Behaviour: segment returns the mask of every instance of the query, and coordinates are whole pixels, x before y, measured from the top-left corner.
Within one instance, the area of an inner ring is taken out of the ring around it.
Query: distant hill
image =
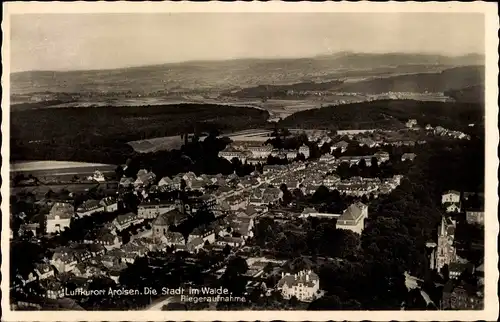
[[[279,125],[288,128],[319,129],[396,129],[404,127],[404,122],[411,118],[416,119],[421,125],[430,124],[434,126],[440,125],[450,129],[467,130],[469,123],[481,123],[484,116],[484,110],[483,105],[452,102],[426,102],[410,100],[381,100],[377,101],[350,104],[327,107],[295,113],[281,121]]]
[[[212,61],[190,62],[108,70],[55,72],[51,71],[36,71],[15,73],[11,74],[11,93],[19,95],[36,92],[107,92],[130,91],[136,93],[148,93],[176,89],[220,89],[225,90],[236,87],[249,87],[264,84],[286,84],[311,81],[327,81],[346,76],[346,72],[356,72],[358,76],[373,75],[372,69],[383,69],[385,73],[395,72],[409,65],[414,72],[439,71],[448,67],[484,64],[484,57],[480,55],[470,55],[457,57],[423,54],[374,54],[340,53],[341,54],[295,59],[244,59],[224,61]]]
[[[479,85],[475,85],[464,88],[456,89],[452,89],[445,92],[445,96],[446,95],[454,99],[458,102],[471,103],[475,103],[484,104],[485,88],[484,83]]]
[[[422,73],[394,76],[383,78],[378,78],[352,83],[346,83],[338,87],[337,90],[345,92],[356,92],[372,94],[392,92],[416,92],[421,93],[426,91],[431,92],[441,92],[469,87],[484,84],[485,71],[484,66],[464,66],[447,69],[437,73]]]

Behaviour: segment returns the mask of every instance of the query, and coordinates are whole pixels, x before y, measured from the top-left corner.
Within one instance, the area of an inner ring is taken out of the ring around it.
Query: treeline
[[[287,85],[259,85],[255,87],[246,88],[230,95],[238,97],[257,98],[263,98],[284,97],[288,95],[288,91],[325,91],[330,90],[337,87],[344,82],[340,80],[333,80],[335,81],[323,82],[319,83],[313,82],[304,82]]]
[[[398,129],[404,127],[404,123],[409,119],[416,119],[421,126],[428,124],[435,126],[442,126],[451,130],[458,130],[472,132],[469,123],[484,124],[484,107],[478,104],[447,102],[435,102],[408,100],[380,100],[375,101],[342,105],[308,110],[292,114],[279,123],[281,127],[312,129],[328,129],[332,130],[343,129]]]
[[[454,89],[458,89],[481,84],[484,84],[485,71],[484,66],[463,66],[448,69],[435,73],[416,73],[380,78],[376,78],[358,82],[346,83],[341,86],[339,91],[348,92],[355,92],[359,93],[376,94],[392,92],[409,92],[420,93],[431,92],[429,93],[443,92]]]
[[[134,154],[133,149],[126,143],[135,140],[197,132],[230,131],[258,127],[267,124],[268,112],[252,108],[203,104],[181,104],[175,105],[124,107],[101,107],[44,109],[17,111],[11,112],[11,160],[65,160],[120,164]]]

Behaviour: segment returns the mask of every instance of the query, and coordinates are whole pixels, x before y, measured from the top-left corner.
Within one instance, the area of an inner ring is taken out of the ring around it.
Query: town
[[[55,174],[40,178],[35,175],[13,174],[11,201],[11,301],[14,309],[144,310],[325,309],[432,309],[436,310],[482,309],[484,293],[484,192],[478,189],[485,178],[476,176],[470,180],[458,174],[469,170],[466,162],[452,166],[446,162],[472,153],[479,145],[471,135],[435,124],[420,124],[414,119],[409,119],[403,128],[397,130],[377,129],[357,131],[309,131],[279,129],[267,140],[232,141],[218,151],[217,158],[226,160],[237,169],[247,169],[229,174],[183,172],[163,177],[146,166],[133,171],[130,164],[118,165],[114,172],[95,170],[89,177],[65,179]],[[197,289],[227,290],[237,301],[211,301],[208,293],[205,300],[181,301],[190,294],[165,294],[162,289]],[[98,290],[127,289],[134,295],[118,293],[111,299]],[[65,187],[54,191],[53,186]]]

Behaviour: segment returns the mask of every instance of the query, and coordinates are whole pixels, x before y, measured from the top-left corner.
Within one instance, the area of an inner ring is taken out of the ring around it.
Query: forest
[[[215,130],[225,132],[265,126],[269,115],[267,111],[244,107],[212,105],[208,104],[181,104],[175,105],[124,107],[101,107],[42,109],[11,111],[11,160],[47,160],[78,161],[117,164],[125,162],[134,152],[127,142],[134,140],[166,136],[172,136],[196,132],[201,133]]]
[[[473,134],[479,134],[467,124],[484,124],[484,107],[479,104],[448,102],[427,102],[411,100],[380,100],[371,102],[355,103],[337,106],[328,106],[318,109],[313,109],[295,113],[281,121],[279,125],[283,127],[293,128],[342,130],[349,129],[400,129],[408,119],[416,119],[421,126],[428,124],[439,126],[452,130],[458,130]]]

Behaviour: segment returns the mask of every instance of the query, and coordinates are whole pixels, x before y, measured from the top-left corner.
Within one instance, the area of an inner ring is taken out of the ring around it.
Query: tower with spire
[[[456,250],[454,246],[454,238],[456,226],[455,222],[443,215],[438,231],[438,238],[437,249],[435,253],[436,258],[435,262],[437,271],[439,271],[446,265],[448,265],[452,262],[456,261]]]

